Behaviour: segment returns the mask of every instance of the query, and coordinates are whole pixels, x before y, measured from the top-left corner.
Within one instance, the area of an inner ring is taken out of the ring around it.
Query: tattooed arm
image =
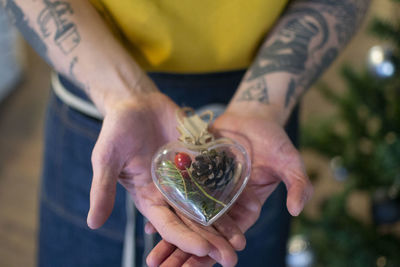
[[[129,54],[113,36],[95,9],[86,1],[73,0],[69,1],[42,0],[38,1],[10,0],[0,0],[2,5],[25,38],[38,53],[57,71],[65,75],[83,88],[103,114],[107,113],[107,108],[119,99],[140,95],[144,91],[158,91],[147,79],[143,79],[144,73],[132,59]]]
[[[351,38],[357,29],[367,10],[370,0],[302,0],[293,2],[281,19],[274,30],[267,38],[260,48],[257,56],[249,69],[229,107],[229,111],[238,110],[245,110],[277,119],[280,124],[284,124],[300,97],[320,76],[336,57],[340,51]]]

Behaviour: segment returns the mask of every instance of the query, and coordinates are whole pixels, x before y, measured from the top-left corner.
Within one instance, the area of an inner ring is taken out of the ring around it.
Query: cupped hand
[[[229,211],[227,215],[235,222],[240,229],[244,232],[256,222],[259,214],[259,209],[243,209],[242,203],[246,203],[250,199],[257,201],[262,205],[268,197],[276,188],[282,180],[286,186],[288,191],[287,200],[287,208],[291,215],[296,216],[301,212],[305,204],[311,197],[313,192],[313,188],[305,172],[304,165],[299,153],[293,145],[282,127],[277,121],[260,116],[248,115],[242,115],[238,112],[226,112],[215,121],[213,128],[219,135],[231,138],[244,145],[251,155],[252,165],[251,177],[247,186],[247,193],[244,191],[235,204]],[[208,257],[200,257],[186,253],[177,248],[165,240],[162,240],[153,250],[148,256],[147,261],[150,266],[178,266],[182,265],[189,266],[211,266],[216,262]],[[148,233],[156,231],[150,223],[145,227]]]
[[[169,142],[177,139],[176,120],[176,112],[178,108],[168,97],[158,92],[152,92],[138,98],[121,101],[110,109],[105,116],[100,134],[92,154],[93,177],[90,195],[90,208],[87,220],[89,227],[94,229],[99,227],[107,220],[113,208],[115,198],[117,181],[122,184],[130,194],[138,210],[152,223],[164,240],[178,247],[183,251],[198,256],[209,256],[224,265],[232,265],[236,262],[237,258],[234,248],[244,247],[245,239],[242,233],[235,224],[225,219],[218,223],[216,228],[209,228],[201,226],[187,219],[173,211],[153,183],[150,171],[152,157],[159,147]]]
[[[251,155],[252,164],[251,177],[248,185],[255,193],[261,203],[264,203],[270,194],[274,191],[282,180],[286,186],[288,192],[287,201],[287,207],[290,214],[296,216],[301,212],[305,204],[311,197],[313,192],[313,188],[309,180],[300,154],[294,146],[287,135],[282,125],[273,120],[255,116],[243,116],[233,113],[226,113],[215,122],[214,127],[220,134],[229,137],[242,143],[248,150]]]

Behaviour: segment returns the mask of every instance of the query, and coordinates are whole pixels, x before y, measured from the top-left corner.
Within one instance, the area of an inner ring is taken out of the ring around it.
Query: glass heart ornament
[[[156,186],[173,208],[189,218],[205,226],[209,226],[230,209],[245,187],[250,176],[250,159],[244,147],[235,141],[227,138],[216,139],[208,130],[209,122],[212,122],[213,114],[210,110],[198,116],[191,108],[183,108],[177,112],[178,130],[181,135],[177,141],[169,143],[161,147],[155,154],[152,161],[151,171],[153,180]]]

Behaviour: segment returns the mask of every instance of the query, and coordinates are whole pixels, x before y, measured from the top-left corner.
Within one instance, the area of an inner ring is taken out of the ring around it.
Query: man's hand
[[[251,177],[246,189],[232,208],[228,213],[229,218],[236,222],[237,226],[244,232],[253,225],[258,217],[260,209],[254,208],[243,208],[247,202],[263,204],[268,197],[275,189],[282,180],[285,184],[288,190],[287,207],[289,211],[293,216],[297,216],[301,211],[306,203],[311,197],[313,190],[305,172],[303,163],[298,152],[292,144],[282,126],[273,120],[260,117],[231,112],[223,115],[214,122],[213,129],[220,135],[231,138],[243,144],[251,155],[252,163],[252,170]],[[150,266],[179,266],[185,264],[189,266],[212,266],[215,262],[208,257],[201,257],[193,256],[180,250],[167,242],[163,239],[149,255],[147,261]],[[146,231],[150,233],[156,230],[150,225],[146,225]]]
[[[231,225],[238,227],[243,233],[255,223],[259,216],[261,209],[261,203],[250,188],[245,188],[245,189],[237,200],[228,212],[229,213],[223,215],[219,220],[207,228],[213,229],[211,228],[215,227],[218,229],[225,229],[221,232],[229,232]],[[180,266],[184,264],[190,266],[212,266],[215,262],[215,260],[209,257],[200,257],[184,252],[164,239],[161,240],[147,257],[147,263],[150,267],[163,266],[169,266],[171,267]],[[145,227],[145,232],[148,234],[156,233],[157,231],[149,221]],[[233,247],[238,251],[244,250],[245,242],[242,245]],[[226,237],[232,244],[232,237],[227,235]],[[230,264],[221,264],[224,266],[234,266]]]
[[[281,125],[274,120],[261,117],[245,115],[241,116],[239,112],[235,113],[226,113],[215,122],[214,127],[220,134],[238,141],[242,143],[248,150],[251,156],[252,164],[252,169],[251,178],[248,185],[255,193],[262,205],[268,197],[275,189],[282,180],[285,184],[288,192],[287,203],[287,208],[291,215],[296,216],[301,212],[305,204],[312,197],[313,189],[305,171],[304,164],[299,153],[293,145]]]
[[[150,221],[165,240],[186,252],[199,256],[209,256],[220,263],[229,266],[234,265],[237,259],[234,249],[243,248],[245,243],[245,238],[240,230],[233,222],[226,218],[217,223],[215,228],[201,226],[182,216],[173,212],[164,198],[154,185],[150,172],[152,157],[159,147],[178,138],[176,127],[176,112],[178,108],[168,97],[158,92],[151,92],[142,95],[134,100],[121,101],[114,106],[110,106],[104,120],[101,132],[92,154],[93,178],[91,192],[91,205],[87,221],[90,228],[98,228],[106,221],[112,211],[115,197],[117,180],[128,190],[137,208]]]

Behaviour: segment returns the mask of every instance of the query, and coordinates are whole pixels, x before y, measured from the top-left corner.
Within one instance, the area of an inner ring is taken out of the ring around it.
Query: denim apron
[[[88,266],[99,267],[121,266],[127,215],[125,190],[118,183],[114,210],[104,226],[97,230],[92,230],[87,227],[86,218],[89,207],[89,195],[92,177],[91,154],[102,125],[102,121],[82,113],[67,105],[52,93],[49,102],[46,116],[44,158],[43,172],[40,199],[40,212],[38,258],[38,267]],[[247,244],[245,250],[238,253],[239,259],[238,266],[264,266],[283,267],[289,230],[290,218],[286,208],[286,190],[282,182],[264,204],[259,220],[246,232]],[[210,104],[228,104],[243,77],[245,70],[219,73],[203,74],[182,74],[148,73],[151,78],[162,92],[166,94],[180,106],[189,106],[197,109]],[[145,266],[146,253],[144,247],[146,236],[144,229],[145,218],[135,211],[134,244],[135,266]],[[297,146],[298,122],[298,113],[296,108],[286,126],[286,130],[293,143]],[[61,84],[71,93],[86,101],[90,101],[83,91],[61,76],[59,76]]]

